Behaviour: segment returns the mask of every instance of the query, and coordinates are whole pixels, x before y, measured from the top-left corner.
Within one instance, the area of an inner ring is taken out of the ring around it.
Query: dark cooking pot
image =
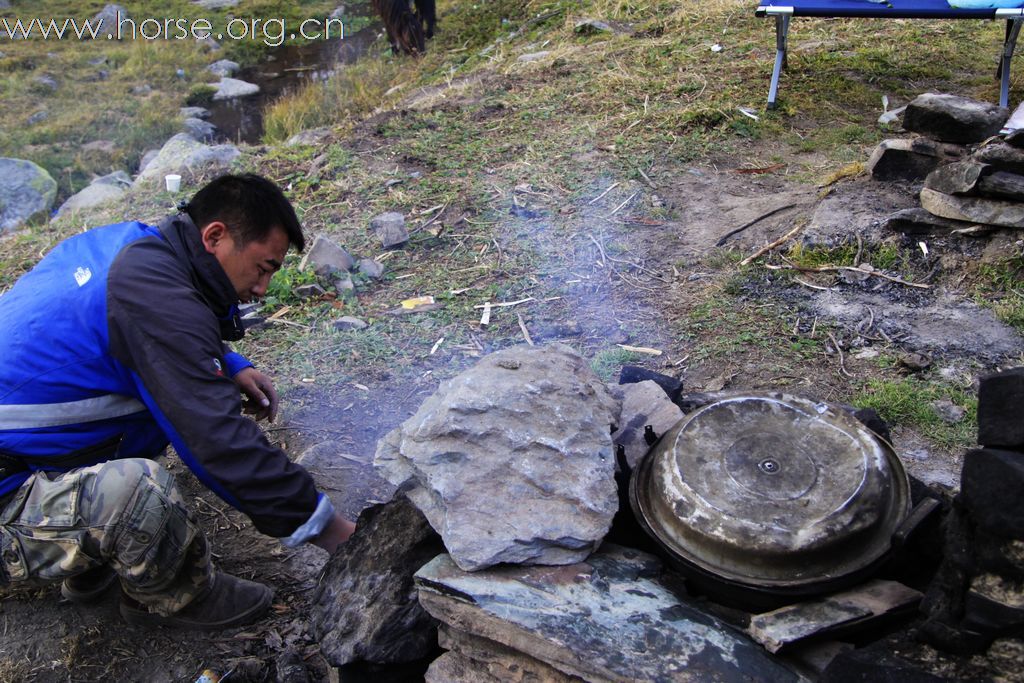
[[[636,518],[675,563],[698,587],[719,601],[751,608],[765,608],[849,586],[876,569],[894,547],[893,538],[910,512],[909,483],[902,464],[890,446],[837,406],[779,393],[743,395],[718,401],[691,412],[665,434],[634,471],[630,484],[630,501]]]

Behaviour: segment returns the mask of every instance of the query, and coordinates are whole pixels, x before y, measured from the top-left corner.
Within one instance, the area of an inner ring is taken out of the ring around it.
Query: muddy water
[[[208,120],[218,128],[217,141],[259,143],[263,132],[263,113],[265,108],[281,97],[309,83],[326,81],[338,66],[353,63],[363,55],[376,38],[382,26],[376,22],[339,40],[320,41],[299,45],[283,45],[272,50],[265,62],[241,70],[232,77],[259,85],[261,90],[257,95],[215,102],[209,108],[212,113]]]

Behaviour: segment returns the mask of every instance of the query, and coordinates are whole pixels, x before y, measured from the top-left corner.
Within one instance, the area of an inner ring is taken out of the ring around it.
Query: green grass
[[[616,347],[603,350],[597,353],[591,361],[591,368],[604,382],[614,382],[617,378],[622,366],[640,361],[646,357],[639,353]]]
[[[871,379],[852,397],[852,403],[858,407],[874,408],[891,425],[912,428],[925,435],[934,443],[947,448],[967,448],[976,443],[977,421],[977,398],[961,388],[949,386],[939,382],[931,382],[912,378],[892,379]],[[959,423],[947,424],[936,412],[932,404],[941,400],[948,400],[966,411],[964,417]]]
[[[975,298],[981,303],[990,307],[1002,321],[1024,334],[1024,253],[1016,253],[994,262],[981,264],[978,270],[978,281],[975,287]]]

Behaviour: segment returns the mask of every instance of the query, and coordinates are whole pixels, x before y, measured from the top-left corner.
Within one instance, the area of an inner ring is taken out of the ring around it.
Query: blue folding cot
[[[775,17],[777,50],[768,97],[768,109],[775,109],[780,74],[786,64],[787,42],[790,20],[796,17],[945,19],[1006,19],[1006,30],[1002,54],[995,77],[1000,81],[1000,106],[1008,107],[1009,81],[1009,68],[1024,15],[1024,8],[955,8],[950,6],[946,0],[892,0],[882,3],[865,0],[778,0],[774,2],[762,3],[756,10],[756,17]]]

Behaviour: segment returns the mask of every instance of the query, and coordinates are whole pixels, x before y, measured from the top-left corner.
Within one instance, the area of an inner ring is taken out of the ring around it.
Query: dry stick
[[[715,246],[723,246],[728,239],[752,226],[760,221],[780,212],[796,206],[796,204],[788,204],[768,212],[757,217],[743,225],[727,233],[717,241]]]
[[[636,168],[639,173],[647,182],[652,188],[656,189],[656,185],[651,179],[641,168]]]
[[[620,184],[620,182],[616,182],[611,185],[603,192],[588,203],[588,205],[592,205],[609,193],[609,192]]]
[[[824,287],[812,284],[799,278],[794,277],[794,281],[804,286],[815,290],[824,291],[830,291],[830,287]]]
[[[854,258],[853,265],[855,267],[859,267],[861,258],[863,251],[863,241],[861,236],[859,232],[855,234],[858,246],[856,254]]]
[[[781,270],[785,269],[806,272],[826,272],[849,271],[867,275],[876,276],[903,285],[923,289],[931,289],[932,285],[908,282],[899,278],[887,275],[877,270],[868,271],[863,269],[846,266],[824,266],[811,268],[792,265],[788,265],[782,266],[778,265],[766,264],[766,268],[773,270]],[[742,261],[740,265],[746,265]]]
[[[590,234],[588,232],[587,236],[598,248],[600,252],[601,256],[601,266],[604,267],[607,260],[605,252],[602,245]]]
[[[448,203],[445,203],[430,219],[420,226],[412,230],[409,234],[411,235],[423,230],[437,220],[444,212],[447,207]]]
[[[852,377],[852,375],[845,369],[844,356],[842,351],[837,341],[832,333],[828,331],[828,336],[837,352],[839,357],[840,369],[843,374],[848,377]]]
[[[785,243],[794,236],[804,227],[804,223],[800,223],[790,231],[778,239],[763,247],[740,262],[741,266],[749,265],[752,261],[775,248]]]
[[[605,219],[610,218],[613,216],[635,198],[639,193],[639,191],[637,191],[614,209],[613,211],[606,216],[604,216]]]
[[[521,315],[517,313],[518,323],[524,337],[529,346],[533,346],[534,343],[530,335],[523,319]]]

